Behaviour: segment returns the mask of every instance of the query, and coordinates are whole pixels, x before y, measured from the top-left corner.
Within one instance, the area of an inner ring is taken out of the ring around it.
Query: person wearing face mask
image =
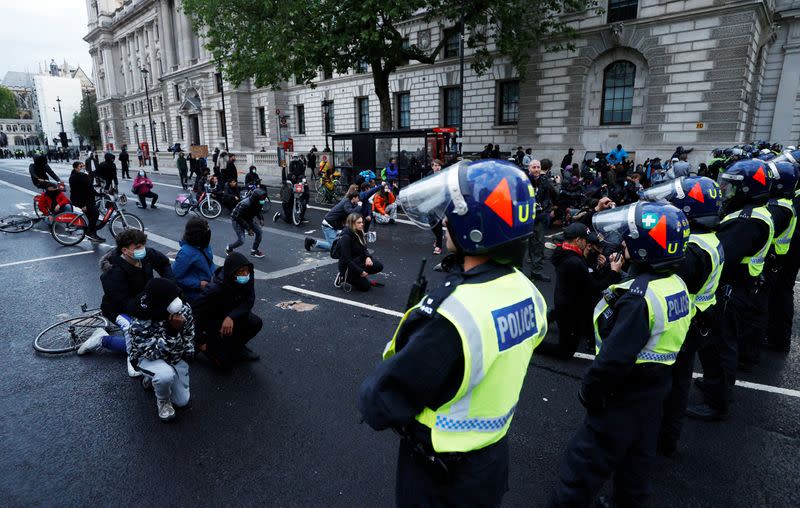
[[[137,300],[138,306],[132,316],[131,325],[124,331],[129,344],[128,349],[129,361],[144,374],[141,384],[144,388],[155,392],[158,417],[163,421],[169,421],[175,417],[175,407],[183,407],[187,405],[190,397],[189,382],[189,367],[184,358],[194,356],[194,321],[191,307],[182,300],[180,289],[173,281],[165,279],[152,279],[147,284],[143,292]]]
[[[151,179],[148,178],[144,170],[139,170],[138,174],[133,183],[133,192],[138,195],[139,200],[138,207],[143,209],[147,208],[146,202],[146,198],[151,198],[151,209],[156,209],[155,205],[158,199],[158,195],[152,191],[154,185]]]
[[[261,183],[261,179],[257,172],[256,166],[251,165],[247,174],[245,178],[245,185],[249,187],[251,185],[255,186],[259,186]]]
[[[180,243],[181,247],[176,256],[172,267],[176,282],[182,290],[186,300],[191,304],[195,302],[203,290],[210,282],[217,267],[213,264],[213,253],[210,246],[211,230],[207,221],[200,217],[195,216],[190,218],[186,224],[183,238]]]
[[[233,243],[226,246],[226,254],[230,254],[235,249],[244,244],[245,235],[248,231],[255,236],[251,252],[252,257],[261,258],[265,256],[263,252],[258,249],[262,238],[261,226],[263,226],[264,220],[262,212],[262,207],[266,203],[267,191],[261,188],[257,188],[249,197],[243,199],[236,205],[231,214],[232,225],[238,239]],[[258,224],[255,223],[258,218]]]
[[[203,288],[202,292],[193,305],[197,321],[197,330],[196,341],[197,347],[215,367],[226,369],[231,367],[237,360],[254,361],[259,360],[259,355],[247,347],[247,343],[258,334],[262,327],[262,320],[252,312],[255,301],[253,266],[241,253],[233,252],[228,255],[222,268],[217,268],[210,283]]]

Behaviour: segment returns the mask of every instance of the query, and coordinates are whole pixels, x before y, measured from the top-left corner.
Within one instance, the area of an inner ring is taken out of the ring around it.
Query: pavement
[[[302,228],[268,222],[261,247],[267,257],[252,260],[257,271],[255,310],[264,320],[264,329],[249,345],[263,357],[260,362],[243,364],[228,374],[219,374],[200,360],[191,363],[191,404],[169,425],[157,420],[154,397],[126,374],[123,358],[112,354],[43,356],[32,351],[33,337],[48,324],[78,312],[82,303],[97,307],[101,297],[98,262],[110,245],[59,246],[41,226],[22,234],[0,234],[0,307],[0,371],[0,499],[4,506],[55,505],[156,505],[387,506],[394,504],[394,479],[398,439],[391,432],[376,432],[360,422],[356,401],[359,385],[380,360],[381,350],[395,329],[422,257],[428,258],[429,288],[441,284],[444,275],[432,271],[432,234],[404,223],[376,228],[378,239],[372,247],[387,269],[378,279],[386,284],[365,294],[347,293],[332,287],[336,269],[327,253],[306,253],[301,240],[306,235],[321,237],[319,226],[326,209],[313,205]],[[763,351],[761,366],[740,378],[749,385],[736,387],[731,417],[724,423],[687,422],[677,458],[659,458],[655,464],[653,506],[796,506],[800,480],[800,348],[796,341],[789,356]],[[587,350],[565,363],[534,356],[509,435],[511,451],[510,488],[504,506],[544,506],[555,482],[564,448],[585,414],[575,395],[593,352]],[[180,189],[175,175],[153,174],[160,208],[139,210],[131,199],[126,209],[143,219],[152,246],[173,257],[187,218],[177,217],[171,206]],[[31,211],[32,199],[26,161],[0,160],[0,215]],[[212,222],[212,248],[218,256],[235,236],[225,214]],[[537,284],[548,301],[552,301],[552,284]],[[55,171],[64,179],[71,167],[53,163]],[[120,190],[130,192],[129,181],[120,181]],[[289,301],[311,304],[310,311]],[[108,230],[99,233],[113,243]]]

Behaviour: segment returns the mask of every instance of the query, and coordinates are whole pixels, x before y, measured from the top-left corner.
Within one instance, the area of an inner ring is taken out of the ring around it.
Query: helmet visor
[[[592,225],[601,240],[616,238],[623,236],[630,231],[637,231],[636,222],[636,207],[638,203],[631,203],[631,204],[603,211],[595,214],[592,218]]]
[[[684,194],[683,191],[683,177],[651,187],[650,188],[640,192],[640,198],[645,201],[655,202],[662,201],[668,201],[674,198],[682,198]]]
[[[718,183],[720,187],[720,198],[723,203],[725,203],[736,195],[737,189],[737,182],[741,182],[744,178],[740,175],[734,175],[722,173],[718,176]]]
[[[440,222],[444,218],[448,208],[454,198],[462,204],[464,199],[461,194],[459,184],[459,168],[466,162],[462,161],[443,170],[433,174],[401,190],[397,199],[403,211],[414,224],[423,229],[430,229]]]

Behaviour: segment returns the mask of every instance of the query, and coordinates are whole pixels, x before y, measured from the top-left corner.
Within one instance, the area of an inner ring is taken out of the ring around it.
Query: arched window
[[[604,72],[601,125],[631,124],[636,66],[631,62],[623,60],[618,60],[607,66]]]

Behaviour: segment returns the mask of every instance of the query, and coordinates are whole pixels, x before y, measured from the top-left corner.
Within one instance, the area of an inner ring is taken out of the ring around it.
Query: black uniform
[[[421,459],[420,447],[429,455],[434,455],[429,429],[415,421],[415,417],[424,407],[437,408],[449,401],[455,396],[463,379],[464,354],[460,337],[454,326],[445,318],[436,313],[430,316],[417,309],[405,321],[399,331],[396,343],[397,354],[382,363],[361,386],[359,397],[359,409],[365,421],[375,430],[396,429],[402,434],[398,459],[396,501],[396,506],[499,506],[502,496],[508,489],[508,446],[506,437],[487,447],[467,453],[436,454],[449,468],[449,481],[437,480],[436,472]],[[434,309],[460,284],[484,283],[509,274],[512,269],[489,262],[474,268],[468,272],[451,273],[447,279],[448,285],[429,293]]]
[[[121,174],[122,178],[130,179],[129,168],[129,164],[130,156],[126,149],[124,147],[119,156],[119,160],[121,164]]]
[[[104,190],[108,190],[113,187],[114,188],[118,188],[117,169],[114,163],[115,156],[110,153],[106,153],[104,157],[104,162],[99,165],[96,172],[96,177],[102,181]]]
[[[769,298],[769,321],[767,331],[767,344],[771,347],[781,351],[788,352],[791,343],[792,325],[794,314],[794,288],[800,266],[800,228],[796,228],[792,238],[788,253],[782,257]],[[795,197],[793,201],[796,212],[800,204],[800,197]]]
[[[637,357],[650,338],[649,316],[646,299],[627,290],[614,304],[611,316],[599,324],[598,330],[603,340],[601,349],[584,378],[580,394],[581,401],[587,411],[585,420],[570,442],[560,469],[559,480],[551,501],[551,506],[590,506],[608,477],[613,473],[614,499],[619,506],[644,506],[651,492],[650,469],[655,455],[656,441],[661,422],[663,402],[670,386],[670,366],[656,363],[635,364]],[[637,276],[632,288],[664,276],[651,273],[644,273]]]
[[[697,311],[693,319],[685,340],[672,368],[672,383],[670,392],[664,402],[664,413],[658,441],[658,449],[670,456],[676,448],[682,428],[690,390],[695,357],[698,350],[703,344],[710,341],[710,335],[717,306],[712,306],[704,312]],[[713,269],[713,264],[709,255],[697,245],[689,243],[686,252],[685,261],[675,272],[685,283],[690,294],[698,295]],[[700,225],[692,224],[694,233],[705,233]]]
[[[33,185],[37,188],[46,189],[48,185],[52,185],[48,177],[52,177],[55,182],[61,181],[60,179],[50,167],[47,163],[47,157],[43,155],[38,155],[34,157],[33,163],[29,167],[29,172]]]
[[[711,340],[699,350],[699,356],[704,372],[703,382],[705,401],[707,405],[716,410],[726,412],[728,407],[730,390],[735,382],[738,357],[738,337],[748,333],[748,329],[753,327],[749,301],[753,298],[756,287],[756,279],[750,276],[747,265],[742,264],[742,259],[753,255],[761,249],[767,240],[769,233],[767,226],[761,220],[741,217],[720,224],[717,237],[722,244],[725,255],[725,262],[717,295],[717,303],[718,313],[715,317]]]

